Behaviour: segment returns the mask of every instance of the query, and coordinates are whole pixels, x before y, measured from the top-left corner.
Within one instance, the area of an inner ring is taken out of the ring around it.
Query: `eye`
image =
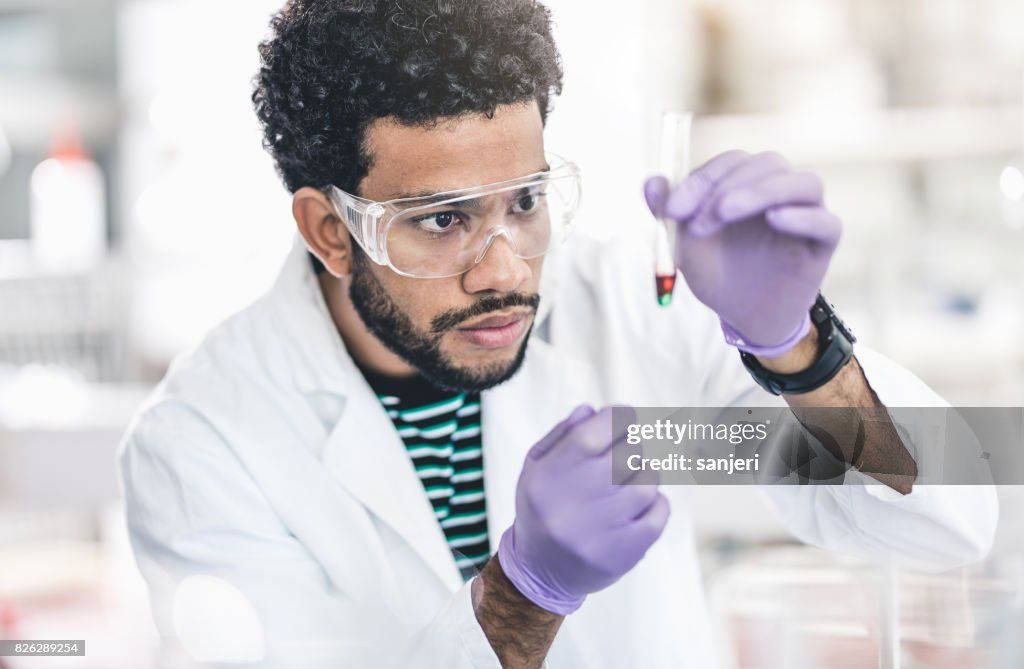
[[[537,208],[540,199],[545,194],[537,190],[522,193],[515,201],[513,205],[513,213],[529,213]]]
[[[459,215],[453,211],[442,211],[416,218],[415,221],[421,228],[428,232],[442,233],[450,229],[459,222]]]

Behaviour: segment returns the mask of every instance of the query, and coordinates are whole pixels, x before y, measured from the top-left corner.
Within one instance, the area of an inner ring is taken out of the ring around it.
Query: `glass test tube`
[[[668,111],[662,115],[659,154],[660,173],[668,179],[671,189],[688,174],[690,159],[690,141],[693,112]],[[671,303],[676,280],[676,269],[674,257],[676,230],[676,223],[662,214],[658,217],[658,222],[655,237],[655,280],[657,300],[660,306],[667,306]]]

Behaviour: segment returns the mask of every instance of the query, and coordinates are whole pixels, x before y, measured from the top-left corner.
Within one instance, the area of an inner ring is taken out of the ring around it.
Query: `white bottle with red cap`
[[[106,254],[106,206],[104,176],[101,170],[85,150],[73,125],[67,124],[56,136],[49,156],[36,167],[32,175],[30,204],[32,252],[38,268],[46,272],[72,273],[87,272],[94,269]]]

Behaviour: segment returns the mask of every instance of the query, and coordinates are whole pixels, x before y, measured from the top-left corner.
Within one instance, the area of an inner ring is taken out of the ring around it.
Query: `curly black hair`
[[[405,124],[430,126],[442,119],[478,112],[492,117],[498,105],[536,100],[545,120],[553,97],[561,92],[562,70],[560,57],[552,36],[549,10],[534,0],[291,0],[271,19],[271,36],[260,44],[261,68],[255,79],[252,100],[263,129],[263,145],[275,159],[277,170],[290,193],[308,185],[322,190],[331,184],[355,194],[372,161],[364,145],[365,130],[374,120],[389,117]]]

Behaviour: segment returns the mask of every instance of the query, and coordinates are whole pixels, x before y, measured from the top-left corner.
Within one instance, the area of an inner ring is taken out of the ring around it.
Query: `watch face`
[[[840,317],[836,314],[834,310],[830,310],[830,315],[836,327],[844,337],[852,343],[856,342],[856,339],[850,329]]]
[[[851,343],[855,343],[857,341],[851,330],[837,314],[833,305],[828,302],[820,292],[816,302],[812,310],[813,314],[812,318],[816,325],[831,320],[836,329]],[[819,315],[821,320],[816,320]]]
[[[837,327],[843,334],[851,343],[855,343],[857,340],[852,331],[844,322],[837,317],[835,317]]]

